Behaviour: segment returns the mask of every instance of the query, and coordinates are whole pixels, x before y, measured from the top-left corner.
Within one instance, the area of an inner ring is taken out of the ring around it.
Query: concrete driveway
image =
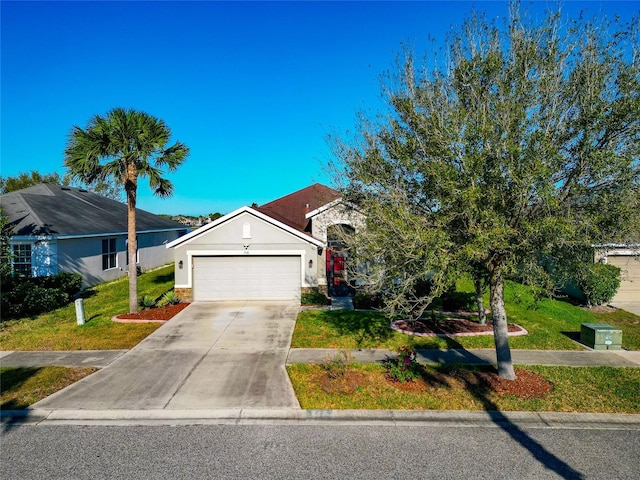
[[[285,368],[291,337],[299,307],[297,302],[242,302],[194,303],[157,330],[134,348],[103,369],[75,384],[35,404],[31,408],[104,410],[119,409],[179,409],[256,408],[300,408],[287,374]]]
[[[611,304],[611,305],[615,307],[635,314],[636,315],[640,315],[640,301],[635,301],[637,302],[618,302]]]

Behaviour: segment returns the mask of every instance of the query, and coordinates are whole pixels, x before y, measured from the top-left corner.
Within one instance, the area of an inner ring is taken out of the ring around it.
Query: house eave
[[[11,241],[36,241],[45,239],[50,240],[61,240],[85,238],[92,238],[110,236],[128,235],[128,231],[119,231],[117,232],[106,232],[87,234],[53,234],[31,235],[13,235],[10,237]],[[137,230],[136,234],[162,233],[165,232],[180,231],[184,230],[186,227],[182,228],[157,229],[143,230]]]
[[[305,217],[307,219],[311,218],[329,209],[342,202],[342,198],[338,198],[338,199],[332,201],[306,214]]]

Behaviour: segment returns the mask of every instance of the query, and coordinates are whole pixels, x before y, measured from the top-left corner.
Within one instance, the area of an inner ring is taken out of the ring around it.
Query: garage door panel
[[[622,302],[640,302],[640,260],[638,256],[620,255],[609,255],[607,258],[607,263],[621,268],[621,284],[616,294],[612,300],[611,303]]]
[[[293,299],[300,300],[300,256],[239,256],[237,257],[194,257],[193,283],[194,299],[198,301],[227,300],[268,300]]]

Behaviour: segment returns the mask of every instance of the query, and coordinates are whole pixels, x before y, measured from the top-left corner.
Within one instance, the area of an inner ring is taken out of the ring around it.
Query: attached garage
[[[607,263],[621,268],[621,283],[618,291],[611,302],[612,304],[619,303],[626,303],[631,302],[640,303],[640,257],[632,255],[607,255],[606,260]]]
[[[193,258],[193,301],[240,300],[299,300],[301,289],[301,256],[208,256]]]
[[[324,244],[311,236],[249,207],[243,207],[168,244],[167,248],[173,248],[175,253],[175,291],[181,298],[191,301],[262,300],[287,300],[300,301],[302,292],[318,288],[318,267],[321,263]]]

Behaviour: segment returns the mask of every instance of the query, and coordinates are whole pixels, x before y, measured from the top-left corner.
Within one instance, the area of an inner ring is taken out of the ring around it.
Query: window
[[[116,238],[111,238],[107,239],[102,239],[102,269],[107,270],[112,268],[116,268],[116,261],[117,257],[116,250]]]
[[[32,272],[32,252],[30,244],[17,244],[13,246],[13,268],[15,272],[21,275],[27,276],[31,276]]]

